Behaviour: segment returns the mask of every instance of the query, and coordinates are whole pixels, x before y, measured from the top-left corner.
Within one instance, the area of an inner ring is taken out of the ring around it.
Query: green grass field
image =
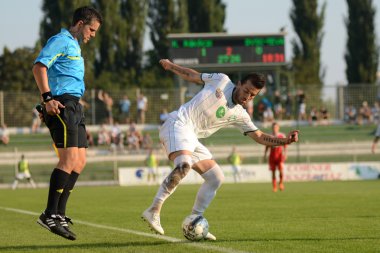
[[[150,204],[158,186],[134,187],[77,187],[70,200],[68,214],[77,222],[72,229],[78,234],[78,240],[71,242],[52,234],[35,223],[38,215],[45,206],[47,189],[37,189],[1,190],[0,195],[0,252],[109,252],[229,252],[233,253],[244,252],[264,253],[329,252],[333,253],[342,252],[380,252],[380,181],[351,181],[341,182],[287,183],[285,192],[271,193],[271,184],[227,184],[223,185],[205,215],[210,224],[210,231],[218,237],[216,242],[188,243],[183,237],[181,231],[182,220],[190,212],[198,187],[197,185],[181,185],[175,193],[166,203],[163,209],[161,221],[167,237],[155,236],[149,232],[147,225],[140,220],[140,213]],[[25,210],[29,213],[21,213],[17,210]]]

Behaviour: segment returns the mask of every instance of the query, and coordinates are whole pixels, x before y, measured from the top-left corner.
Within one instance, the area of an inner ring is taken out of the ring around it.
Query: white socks
[[[166,178],[162,183],[154,199],[152,204],[149,209],[154,212],[160,213],[163,204],[166,199],[173,193],[180,182],[187,174],[191,168],[193,164],[192,160],[190,155],[178,155],[174,160],[174,169]]]
[[[213,199],[215,197],[217,189],[218,189],[224,180],[224,175],[220,167],[216,164],[216,165],[206,172],[201,175],[204,179],[205,180],[203,184],[201,186],[199,190],[193,207],[192,214],[195,214],[202,215]]]

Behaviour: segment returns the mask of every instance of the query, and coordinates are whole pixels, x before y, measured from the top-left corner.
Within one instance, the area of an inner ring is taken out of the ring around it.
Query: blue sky
[[[286,58],[288,62],[291,58],[292,53],[290,42],[295,36],[289,15],[292,5],[292,0],[223,0],[227,5],[227,16],[225,24],[228,33],[232,34],[251,33],[273,33],[278,32],[279,28],[285,26],[288,32],[286,39]],[[0,51],[5,46],[12,50],[19,47],[26,46],[32,47],[39,36],[39,25],[42,18],[42,12],[41,10],[42,0],[0,0],[0,15],[3,21],[0,24]],[[347,15],[347,9],[346,0],[329,0],[327,4],[324,31],[325,35],[323,41],[321,52],[322,56],[322,64],[326,71],[325,82],[327,85],[346,84],[344,54],[346,46],[346,29],[344,23],[344,19]],[[380,0],[372,0],[377,10],[375,25],[378,39],[380,42]],[[145,43],[149,48],[149,42]]]

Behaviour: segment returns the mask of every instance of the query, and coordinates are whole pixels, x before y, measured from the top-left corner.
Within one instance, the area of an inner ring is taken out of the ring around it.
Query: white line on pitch
[[[175,243],[182,242],[187,246],[204,249],[213,250],[225,253],[250,253],[246,251],[233,250],[235,249],[221,247],[212,245],[207,245],[203,243],[191,242],[172,237],[152,234],[129,229],[120,228],[111,226],[97,224],[79,220],[75,220],[76,223],[86,225],[92,227],[100,228],[115,231],[127,233],[141,236],[154,238],[171,242],[177,242]],[[12,212],[30,215],[37,216],[40,214],[38,213],[20,209],[4,207],[0,207],[0,209],[7,211]]]

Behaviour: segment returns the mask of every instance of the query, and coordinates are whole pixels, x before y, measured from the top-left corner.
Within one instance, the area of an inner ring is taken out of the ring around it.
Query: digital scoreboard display
[[[170,34],[168,37],[170,42],[169,53],[170,58],[174,63],[182,65],[212,65],[235,64],[264,64],[285,63],[285,39],[283,34],[265,35],[238,35],[186,34]]]

